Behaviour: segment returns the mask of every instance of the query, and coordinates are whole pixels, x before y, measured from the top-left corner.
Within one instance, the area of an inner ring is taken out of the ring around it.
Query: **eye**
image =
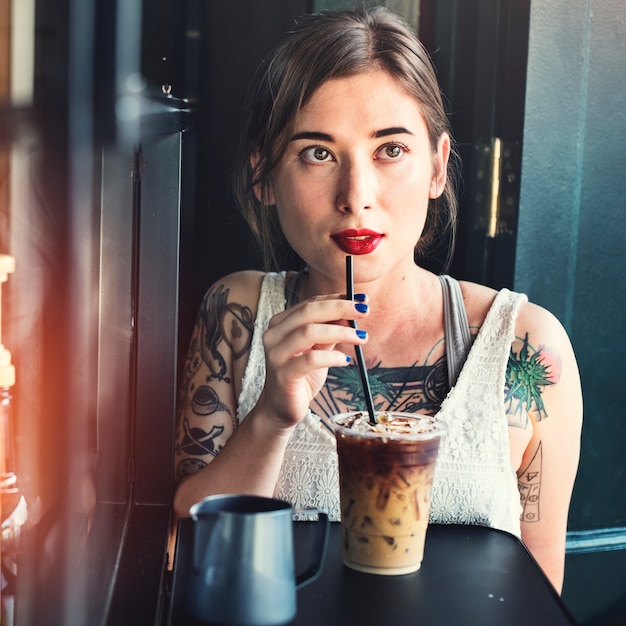
[[[401,144],[395,143],[391,143],[385,145],[380,148],[377,154],[377,158],[388,160],[397,160],[401,158],[407,152],[407,148]]]
[[[311,146],[302,150],[299,154],[302,159],[306,161],[311,163],[315,163],[326,162],[332,160],[332,155],[330,151],[322,146]]]

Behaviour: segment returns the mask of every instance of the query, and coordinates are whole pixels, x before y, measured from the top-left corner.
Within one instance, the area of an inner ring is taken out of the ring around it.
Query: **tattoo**
[[[526,522],[536,522],[540,520],[540,498],[542,463],[542,445],[541,441],[532,459],[528,465],[518,476],[518,484],[522,508],[521,521]]]
[[[186,416],[183,421],[183,431],[181,443],[177,444],[175,450],[176,454],[184,453],[188,455],[197,456],[210,455],[215,457],[221,448],[215,445],[215,439],[224,432],[224,425],[213,425],[208,432],[200,428],[190,426],[189,420]]]
[[[206,466],[208,462],[196,457],[208,455],[216,456],[221,449],[216,443],[217,438],[225,431],[224,425],[212,425],[209,431],[197,426],[191,426],[189,417],[185,415],[182,420],[182,434],[179,427],[179,440],[175,447],[175,455],[187,455],[177,464],[177,475],[181,478],[196,472]],[[228,406],[221,402],[218,395],[212,387],[201,385],[195,389],[190,404],[192,413],[203,418],[222,411],[229,415],[233,422],[234,418]]]
[[[204,424],[208,417],[210,422],[216,414],[221,414],[217,421],[230,418],[234,430],[236,426],[236,417],[228,406],[221,401],[217,391],[207,383],[213,380],[230,384],[233,376],[229,371],[229,363],[222,352],[226,346],[234,362],[250,350],[254,321],[251,309],[236,303],[228,302],[229,290],[222,284],[208,291],[201,307],[182,375],[175,454],[182,457],[176,465],[176,473],[180,479],[196,472],[207,465],[206,457],[215,457],[221,449],[219,439],[226,429],[225,423]],[[208,371],[204,377],[205,384],[199,384],[194,378],[204,365]]]
[[[554,384],[557,375],[552,371],[543,349],[533,350],[528,341],[528,333],[526,333],[518,354],[512,348],[507,364],[505,391],[505,403],[508,403],[507,412],[509,416],[509,424],[516,427],[525,428],[529,419],[528,415],[533,411],[538,422],[548,416],[542,398],[542,394],[546,386]]]
[[[230,384],[231,380],[227,373],[227,364],[220,350],[220,345],[223,341],[232,351],[233,359],[238,359],[248,351],[250,347],[254,322],[252,313],[249,307],[227,302],[229,290],[220,285],[208,293],[205,300],[205,304],[201,309],[200,314],[204,330],[200,348],[204,362],[208,365],[211,373],[207,380],[216,379]]]
[[[191,475],[206,467],[207,463],[201,459],[195,458],[186,458],[179,463],[177,467],[177,474],[179,478],[183,478],[187,476]]]
[[[230,413],[228,406],[222,403],[214,389],[208,386],[202,385],[195,389],[191,402],[191,406],[194,413],[201,416],[207,416],[222,410]]]
[[[435,413],[439,408],[448,391],[446,358],[443,356],[431,365],[414,365],[407,367],[382,367],[380,361],[377,365],[368,368],[368,372],[372,394],[376,410],[390,410],[408,412],[424,412]],[[330,416],[342,411],[360,410],[365,404],[359,373],[356,367],[330,369],[324,386],[314,401],[316,413]]]

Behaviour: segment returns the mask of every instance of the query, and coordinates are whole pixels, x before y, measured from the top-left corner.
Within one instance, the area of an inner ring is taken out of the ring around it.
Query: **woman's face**
[[[355,277],[357,283],[373,280],[396,268],[413,263],[413,251],[424,227],[429,199],[440,196],[444,188],[449,147],[448,135],[442,136],[435,154],[430,143],[426,125],[417,101],[386,71],[376,70],[351,77],[331,80],[323,84],[296,116],[291,140],[270,182],[268,201],[275,204],[283,232],[291,245],[312,271],[318,271],[335,281],[342,279],[346,254],[359,255]]]

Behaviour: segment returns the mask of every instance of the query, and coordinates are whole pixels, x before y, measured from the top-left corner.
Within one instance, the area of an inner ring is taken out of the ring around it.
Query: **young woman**
[[[440,450],[432,497],[431,522],[485,524],[520,535],[558,591],[562,585],[567,514],[578,461],[582,414],[580,383],[571,344],[558,320],[523,295],[437,276],[416,263],[442,230],[455,224],[454,151],[440,92],[430,60],[412,30],[397,16],[383,8],[312,15],[303,19],[259,69],[251,88],[244,123],[238,186],[241,207],[264,248],[268,262],[276,261],[276,247],[287,243],[305,265],[303,272],[242,272],[225,277],[208,291],[198,316],[185,368],[177,433],[175,510],[184,517],[193,503],[212,493],[239,492],[281,497],[296,505],[319,507],[338,520],[340,516],[335,442],[327,424],[333,413],[365,409],[357,369],[351,358],[356,344],[363,345],[377,409],[437,414],[449,427]],[[354,255],[355,299],[345,298],[345,255]],[[360,333],[348,326],[356,318]]]

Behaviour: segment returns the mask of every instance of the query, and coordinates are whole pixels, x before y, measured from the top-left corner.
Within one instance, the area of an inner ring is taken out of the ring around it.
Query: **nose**
[[[355,159],[344,162],[340,169],[337,191],[336,204],[338,209],[343,212],[356,213],[366,209],[370,209],[374,206],[376,182],[375,173],[371,167],[359,160]]]

